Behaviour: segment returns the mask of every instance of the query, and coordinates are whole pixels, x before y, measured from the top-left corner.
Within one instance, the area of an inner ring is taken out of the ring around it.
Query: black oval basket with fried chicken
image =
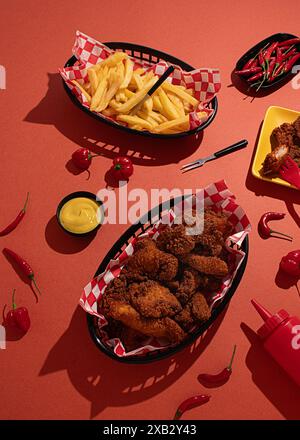
[[[104,353],[113,359],[123,363],[138,364],[148,363],[154,361],[160,360],[175,354],[192,343],[207,330],[224,310],[237,289],[244,272],[247,263],[249,240],[247,235],[243,241],[241,250],[246,254],[235,276],[230,287],[223,298],[213,309],[210,318],[202,324],[201,324],[180,343],[175,346],[161,350],[151,351],[143,355],[137,355],[121,357],[115,354],[102,340],[98,324],[98,318],[90,314],[87,314],[87,322],[89,331],[92,338],[97,347]],[[104,272],[110,260],[117,258],[128,245],[132,239],[144,233],[156,223],[160,219],[164,213],[178,203],[184,199],[179,197],[163,203],[151,210],[135,224],[128,228],[126,232],[121,236],[107,254],[98,268],[95,277]]]

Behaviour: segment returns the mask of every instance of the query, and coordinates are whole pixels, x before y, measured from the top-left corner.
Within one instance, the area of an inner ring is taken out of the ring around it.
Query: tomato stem
[[[13,289],[12,298],[12,307],[14,311],[16,309],[15,296],[16,289]]]

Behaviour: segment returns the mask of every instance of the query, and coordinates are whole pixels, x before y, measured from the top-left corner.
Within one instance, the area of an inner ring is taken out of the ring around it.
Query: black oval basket
[[[120,362],[132,364],[142,364],[163,359],[172,355],[178,352],[195,341],[200,336],[209,328],[224,309],[229,302],[236,290],[242,277],[247,263],[249,244],[248,236],[247,235],[242,244],[242,249],[245,253],[245,257],[236,274],[230,288],[224,297],[213,310],[210,319],[201,325],[182,342],[173,347],[162,350],[158,350],[150,352],[144,355],[138,355],[126,357],[119,357],[107,346],[102,342],[98,325],[98,318],[87,313],[87,322],[89,331],[92,338],[97,347],[104,353],[110,357]],[[184,196],[167,201],[152,209],[135,224],[128,228],[122,236],[117,241],[107,254],[98,268],[95,277],[104,272],[111,259],[116,259],[126,247],[132,239],[147,231],[150,228],[171,208],[182,200]]]
[[[166,134],[152,133],[144,131],[135,130],[117,123],[99,114],[92,112],[87,108],[83,106],[63,80],[63,86],[73,103],[82,110],[99,121],[103,122],[113,127],[132,134],[136,134],[148,137],[165,139],[168,138],[177,138],[196,135],[207,127],[213,120],[216,114],[218,106],[218,102],[215,96],[208,105],[208,108],[215,110],[204,123],[195,129],[173,134]],[[163,52],[144,46],[123,42],[106,42],[105,45],[113,50],[122,51],[138,59],[154,63],[157,63],[162,60],[174,65],[181,67],[184,71],[190,71],[195,70],[195,68],[181,60]],[[74,65],[77,60],[76,56],[72,56],[66,63],[64,67],[69,67]]]
[[[266,44],[275,42],[276,41],[282,42],[283,41],[294,38],[298,38],[295,35],[287,33],[278,33],[270,36],[258,43],[246,52],[236,63],[235,70],[242,70],[244,65],[263,48]],[[279,77],[270,83],[264,84],[260,87],[263,89],[271,88],[279,84],[283,84],[291,79],[291,78],[297,74],[290,71]],[[246,79],[241,76],[239,77],[245,84],[249,85]],[[298,51],[300,51],[300,43],[296,45]]]

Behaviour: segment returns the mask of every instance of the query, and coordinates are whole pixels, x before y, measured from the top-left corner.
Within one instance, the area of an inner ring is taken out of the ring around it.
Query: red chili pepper
[[[29,193],[27,193],[27,197],[24,206],[17,216],[6,228],[1,231],[0,232],[0,236],[4,236],[6,235],[15,229],[19,223],[20,223],[24,216],[26,211],[29,195]]]
[[[117,181],[128,180],[128,178],[132,175],[134,170],[133,167],[132,163],[130,159],[126,157],[118,157],[113,160],[112,172],[114,177]]]
[[[217,374],[199,374],[198,379],[202,385],[203,385],[210,388],[215,386],[219,386],[225,384],[229,379],[232,373],[232,366],[234,358],[236,351],[236,345],[234,345],[234,347],[233,351],[229,365],[220,372]]]
[[[258,65],[258,61],[256,56],[252,58],[247,61],[245,65],[244,65],[242,70],[245,70],[250,68],[255,67]]]
[[[300,38],[291,38],[293,39],[283,41],[278,44],[279,47],[289,46],[291,45],[300,43]]]
[[[292,242],[292,237],[288,235],[282,233],[271,229],[268,224],[269,221],[282,219],[285,217],[285,213],[270,212],[266,212],[268,213],[263,214],[259,221],[258,225],[258,229],[260,234],[263,238],[267,238],[272,236],[276,237],[277,236],[271,234],[275,234],[273,233],[289,238]]]
[[[264,56],[263,51],[264,50],[260,50],[259,54],[258,55],[259,64],[263,67],[265,64]]]
[[[13,261],[15,261],[22,271],[33,283],[39,294],[41,294],[41,293],[36,283],[33,270],[32,269],[28,263],[20,256],[11,250],[7,248],[4,248],[3,251],[5,254],[12,258]]]
[[[279,66],[281,64],[283,60],[283,56],[282,51],[280,47],[277,47],[276,50],[276,64],[277,62]]]
[[[282,257],[280,264],[280,269],[286,273],[294,277],[300,278],[300,250],[296,250],[296,251],[289,252],[286,256]]]
[[[73,162],[77,167],[78,168],[82,170],[88,170],[89,166],[91,165],[92,159],[93,157],[100,156],[96,154],[92,156],[91,151],[86,148],[79,148],[79,149],[75,151],[72,155],[72,160]]]
[[[291,50],[289,50],[286,52],[282,54],[282,61],[289,59],[290,57],[298,53],[296,48],[295,48]]]
[[[253,82],[257,80],[258,79],[259,79],[264,76],[264,72],[260,72],[256,74],[247,79],[248,82]]]
[[[270,61],[268,65],[267,71],[266,75],[267,73],[267,78],[270,79],[274,71],[274,70],[276,63],[275,59],[274,59]]]
[[[209,401],[211,396],[209,395],[197,395],[187,399],[187,400],[181,403],[176,412],[174,418],[174,420],[178,420],[182,415],[184,412],[194,407],[196,407],[208,402]]]
[[[288,59],[288,60],[284,68],[284,72],[289,72],[297,61],[300,59],[300,53],[295,54],[297,55],[292,56],[292,58]]]
[[[273,43],[268,47],[270,48],[267,48],[264,55],[264,59],[265,61],[269,61],[272,54],[274,50],[275,51],[278,45],[278,42],[275,42]]]
[[[23,307],[16,307],[16,304],[14,299],[15,295],[15,289],[13,290],[12,299],[12,310],[9,311],[4,319],[4,326],[11,327],[15,327],[21,330],[26,334],[30,327],[30,321],[29,314],[27,308]],[[6,305],[5,305],[3,313],[4,315],[5,311]]]
[[[252,68],[244,69],[239,71],[235,71],[235,74],[240,75],[248,75],[257,73],[262,71],[262,67],[250,67]]]

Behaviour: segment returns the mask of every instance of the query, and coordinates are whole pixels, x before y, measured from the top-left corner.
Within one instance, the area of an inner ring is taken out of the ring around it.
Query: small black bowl
[[[80,237],[87,236],[92,234],[96,232],[100,227],[102,223],[99,223],[95,228],[90,231],[83,233],[74,233],[66,229],[65,229],[60,220],[60,212],[63,206],[70,200],[75,198],[84,197],[92,200],[96,202],[99,206],[101,210],[102,217],[104,220],[104,214],[103,205],[102,201],[99,201],[99,200],[95,194],[85,191],[79,191],[70,194],[63,198],[57,207],[56,216],[58,223],[63,230],[70,235]]]
[[[295,38],[299,38],[293,34],[283,33],[278,33],[273,35],[263,40],[250,49],[237,61],[236,65],[235,70],[242,70],[244,65],[254,56],[265,46],[269,43],[272,43],[276,41],[280,41],[279,42]],[[270,83],[262,84],[261,89],[269,88],[286,82],[297,74],[290,71],[280,76],[276,79]],[[245,84],[250,85],[245,78],[239,75],[237,75]],[[300,53],[300,42],[295,46]]]

